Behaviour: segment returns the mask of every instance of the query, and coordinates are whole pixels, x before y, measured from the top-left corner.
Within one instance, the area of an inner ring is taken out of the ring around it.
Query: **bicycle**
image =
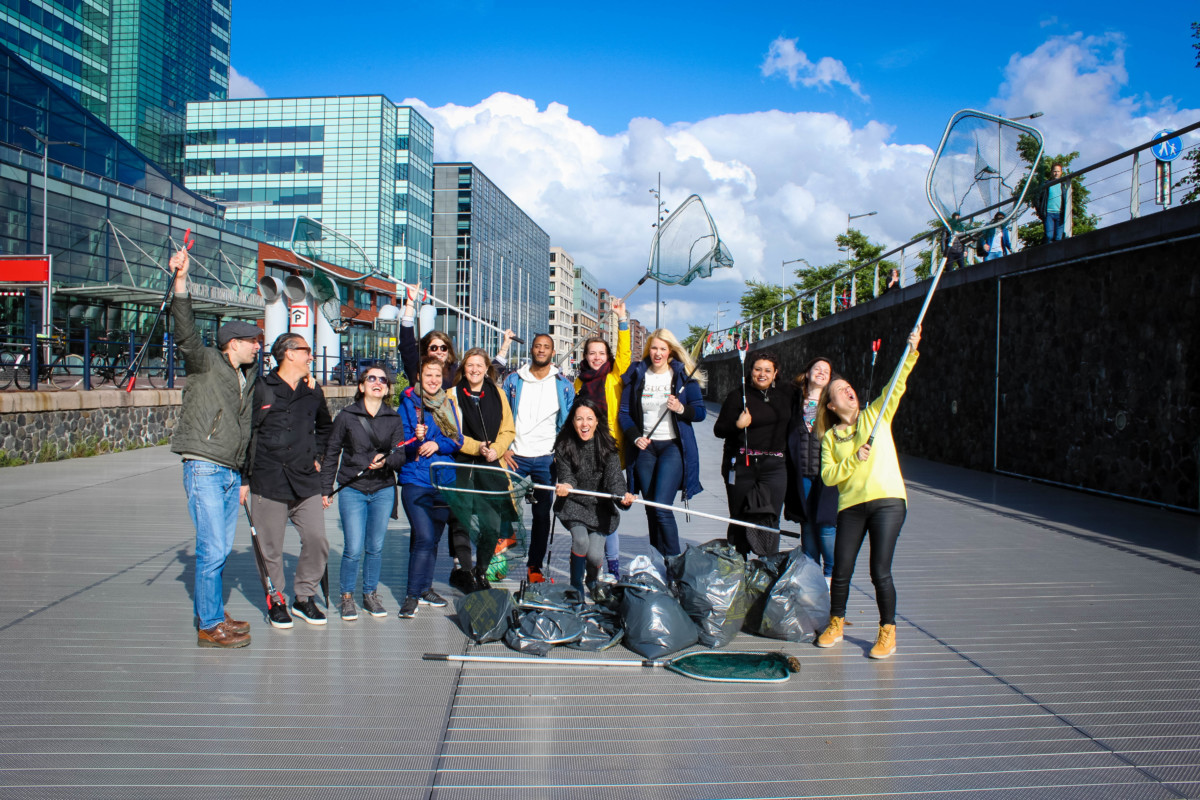
[[[39,345],[48,344],[52,355],[48,363],[39,359],[37,379],[39,388],[46,390],[70,390],[79,388],[83,384],[84,362],[82,355],[66,352],[68,342],[65,333],[59,329],[50,335],[40,334],[36,336]],[[32,388],[31,353],[27,345],[14,359],[11,368],[12,379],[18,389],[26,390]]]
[[[96,388],[108,383],[116,384],[123,375],[128,364],[124,339],[113,337],[113,331],[108,331],[106,338],[97,340],[90,357],[90,367],[92,388]]]

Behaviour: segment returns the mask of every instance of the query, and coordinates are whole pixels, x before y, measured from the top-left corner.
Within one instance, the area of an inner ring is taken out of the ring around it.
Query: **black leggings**
[[[851,506],[838,513],[831,592],[831,615],[845,618],[850,584],[856,560],[865,536],[870,535],[870,572],[880,614],[880,624],[895,624],[896,595],[891,574],[891,565],[898,537],[906,516],[906,501],[898,498],[885,498]]]

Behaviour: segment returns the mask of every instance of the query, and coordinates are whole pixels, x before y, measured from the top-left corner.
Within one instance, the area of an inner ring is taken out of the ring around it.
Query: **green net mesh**
[[[667,669],[698,680],[726,682],[784,682],[794,673],[800,672],[800,662],[794,657],[782,652],[699,651],[681,656],[672,660],[665,665]]]
[[[360,245],[348,236],[313,219],[303,216],[297,216],[288,248],[294,253],[303,258],[343,267],[364,274],[375,273],[376,268]]]
[[[1041,135],[1036,129],[1003,118],[965,109],[954,115],[948,125],[933,161],[927,181],[928,200],[944,225],[955,233],[1002,224],[1017,211],[1027,188],[1032,167],[1041,158]]]
[[[649,276],[664,284],[685,286],[697,278],[708,278],[715,268],[733,268],[733,259],[719,236],[716,225],[700,197],[692,194],[663,222],[653,241],[648,269]]]
[[[528,534],[524,524],[521,501],[532,490],[532,481],[498,467],[458,462],[443,462],[430,465],[431,482],[440,492],[452,514],[467,531],[477,550],[481,564],[486,560],[488,580],[499,579],[507,575],[509,561],[523,558],[527,552]]]

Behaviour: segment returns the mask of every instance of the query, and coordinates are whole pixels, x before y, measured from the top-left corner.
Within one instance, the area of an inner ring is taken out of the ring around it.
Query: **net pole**
[[[517,663],[555,665],[605,666],[620,667],[640,667],[644,668],[665,666],[668,662],[656,660],[604,659],[582,659],[509,656],[489,656],[425,653],[422,660],[475,663]]]
[[[867,442],[868,446],[873,444],[878,428],[884,417],[884,411],[887,407],[896,385],[904,363],[911,350],[911,345],[907,340],[896,369],[890,381],[879,413],[872,427]],[[912,331],[916,332],[920,327],[940,280],[947,262],[947,258],[944,254],[940,261]]]

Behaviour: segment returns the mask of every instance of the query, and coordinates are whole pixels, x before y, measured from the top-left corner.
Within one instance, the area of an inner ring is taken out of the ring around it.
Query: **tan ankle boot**
[[[821,633],[816,642],[817,647],[828,648],[832,647],[843,639],[843,628],[845,621],[844,617],[835,616],[830,618],[829,626]]]
[[[869,657],[875,659],[881,659],[889,657],[896,652],[896,626],[893,624],[886,624],[880,626],[876,643],[869,652]]]

